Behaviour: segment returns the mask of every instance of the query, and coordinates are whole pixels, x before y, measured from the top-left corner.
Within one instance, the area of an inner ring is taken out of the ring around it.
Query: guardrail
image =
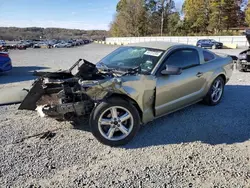
[[[106,39],[105,43],[103,40],[103,43],[108,44],[112,44],[123,45],[131,43],[143,42],[156,41],[176,42],[185,44],[196,45],[197,41],[201,39],[213,39],[224,44],[224,46],[230,48],[245,47],[249,46],[249,45],[245,36],[191,36],[189,37],[120,37],[114,38],[116,37],[110,38],[106,38]]]

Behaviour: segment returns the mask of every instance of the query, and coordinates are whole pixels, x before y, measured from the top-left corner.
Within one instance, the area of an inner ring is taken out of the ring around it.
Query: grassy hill
[[[85,30],[73,29],[53,28],[47,28],[31,27],[27,28],[7,27],[0,27],[0,40],[20,40],[35,39],[39,39],[40,37],[43,39],[69,39],[73,38],[74,39],[78,38],[95,39],[102,39],[108,35],[108,32],[104,30]]]

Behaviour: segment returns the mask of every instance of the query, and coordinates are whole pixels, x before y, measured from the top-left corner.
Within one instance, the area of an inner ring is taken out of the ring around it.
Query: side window
[[[204,61],[207,62],[212,60],[215,59],[215,56],[211,53],[207,51],[203,51]]]
[[[166,65],[170,65],[182,68],[183,69],[192,67],[200,64],[199,57],[199,55],[197,51],[193,49],[180,49],[182,50],[177,50],[175,51],[171,54],[169,56],[165,62]]]
[[[206,44],[210,42],[207,40],[203,40],[203,43],[207,43]]]

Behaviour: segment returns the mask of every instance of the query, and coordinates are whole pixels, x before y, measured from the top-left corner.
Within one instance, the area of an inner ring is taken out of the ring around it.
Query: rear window
[[[204,61],[207,62],[212,60],[216,58],[215,57],[214,54],[211,53],[207,51],[203,51]]]

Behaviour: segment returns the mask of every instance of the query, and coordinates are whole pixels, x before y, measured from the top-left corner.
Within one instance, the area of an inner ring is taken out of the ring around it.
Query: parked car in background
[[[35,48],[49,48],[48,44],[44,42],[40,42],[36,44],[32,47]]]
[[[33,43],[26,41],[22,43],[26,48],[30,48],[33,47]]]
[[[84,44],[89,44],[90,42],[90,40],[86,40],[88,39],[84,40]]]
[[[12,63],[8,53],[6,52],[0,52],[0,73],[8,72],[8,71],[12,70]]]
[[[54,47],[57,48],[69,48],[73,46],[72,43],[64,42],[60,42],[62,43],[55,44]]]
[[[0,40],[0,46],[5,46],[6,44],[7,43],[3,40]]]
[[[64,48],[68,45],[67,44],[66,42],[61,42],[56,44],[55,43],[54,48]]]
[[[26,47],[25,43],[19,43],[17,44],[16,45],[16,49],[22,50],[26,50],[27,49],[27,45]]]
[[[196,45],[196,46],[204,48],[220,49],[224,48],[223,47],[223,43],[215,41],[214,39],[201,39],[200,41],[199,39]]]
[[[149,42],[145,43],[138,43],[120,47],[95,64],[89,62],[81,59],[74,64],[70,69],[64,71],[52,72],[40,72],[40,78],[36,80],[23,102],[18,109],[37,110],[42,117],[47,116],[62,120],[71,120],[77,117],[84,117],[89,119],[91,130],[94,136],[101,142],[107,145],[114,146],[122,145],[128,143],[137,133],[141,125],[149,122],[155,119],[195,103],[202,101],[206,104],[212,106],[219,104],[223,96],[225,84],[229,81],[233,71],[233,61],[231,57],[226,55],[220,56],[208,50],[189,45],[183,45],[175,43],[161,42]]]
[[[8,51],[8,47],[5,45],[0,45],[0,52],[7,52]]]
[[[4,46],[8,49],[6,50],[12,49],[16,49],[16,44],[6,44],[6,46]],[[0,49],[0,51],[1,51],[1,50]]]

